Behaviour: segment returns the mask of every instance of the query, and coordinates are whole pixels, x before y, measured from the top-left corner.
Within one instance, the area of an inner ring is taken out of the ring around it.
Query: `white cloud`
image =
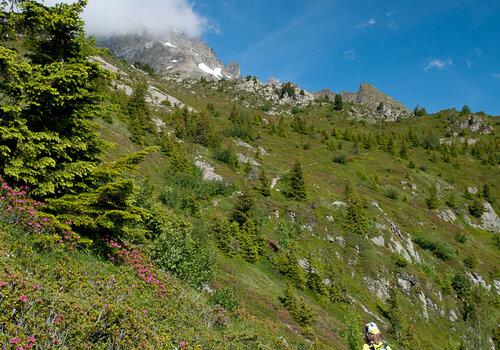
[[[363,22],[361,23],[356,26],[357,29],[369,28],[372,27],[376,25],[376,19],[377,18],[373,17],[368,20],[369,21]]]
[[[344,58],[348,60],[354,61],[358,60],[358,56],[354,49],[350,49],[345,51],[344,52]]]
[[[492,73],[492,77],[495,79],[500,80],[500,73]]]
[[[430,58],[428,63],[426,67],[422,70],[427,71],[433,69],[442,70],[452,66],[453,62],[451,58],[445,59],[443,60]]]
[[[191,4],[188,0],[90,0],[83,14],[83,18],[86,22],[87,31],[98,36],[105,36],[115,34],[131,34],[146,31],[154,35],[160,36],[165,34],[171,30],[176,29],[192,36],[199,36],[209,25],[208,20],[196,12]],[[50,5],[62,2],[75,2],[71,0],[48,0],[43,3]]]

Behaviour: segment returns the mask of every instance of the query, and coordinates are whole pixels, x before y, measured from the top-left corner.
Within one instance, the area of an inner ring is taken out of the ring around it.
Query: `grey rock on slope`
[[[159,75],[178,75],[184,78],[189,78],[198,79],[202,77],[215,80],[237,78],[240,74],[240,69],[238,63],[232,62],[226,67],[218,58],[213,50],[200,40],[195,38],[191,38],[184,34],[174,30],[161,38],[155,37],[146,33],[130,35],[115,35],[108,38],[100,38],[99,44],[110,49],[113,54],[120,58],[124,59],[130,63],[139,62],[147,64],[153,68]]]
[[[379,120],[384,120],[393,121],[410,116],[411,114],[407,107],[393,98],[383,93],[370,84],[368,83],[362,83],[359,88],[358,92],[354,93],[346,92],[342,92],[341,95],[344,102],[352,102],[364,106],[370,110],[372,118]]]

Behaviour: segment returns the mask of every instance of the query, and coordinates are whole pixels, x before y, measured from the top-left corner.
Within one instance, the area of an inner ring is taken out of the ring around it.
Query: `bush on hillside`
[[[437,257],[444,261],[449,261],[453,257],[454,253],[452,248],[446,243],[441,241],[428,238],[421,236],[417,236],[414,241],[423,249],[428,250],[434,254]]]

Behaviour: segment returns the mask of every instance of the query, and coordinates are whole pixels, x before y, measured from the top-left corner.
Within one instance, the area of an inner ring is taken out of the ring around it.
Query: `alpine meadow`
[[[144,32],[89,36],[82,14],[89,5],[86,0],[49,4],[33,0],[0,0],[0,349],[166,349],[217,350],[408,349],[500,350],[500,172],[499,118],[473,109],[466,105],[430,113],[422,106],[408,107],[366,82],[355,92],[309,91],[295,83],[272,78],[263,83],[254,75],[242,76],[238,62],[223,63],[206,43],[186,31],[171,29],[162,34]],[[370,334],[382,334],[384,345],[363,348]]]

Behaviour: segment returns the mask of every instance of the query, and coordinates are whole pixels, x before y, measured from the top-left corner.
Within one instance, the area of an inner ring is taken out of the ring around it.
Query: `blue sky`
[[[292,81],[311,91],[329,88],[336,92],[343,90],[355,91],[360,83],[366,81],[398,99],[412,109],[417,103],[432,112],[449,107],[459,108],[466,103],[474,110],[500,115],[500,0],[454,1],[439,0],[397,1],[294,0],[290,1],[268,0],[197,0],[193,2],[196,11],[209,19],[212,29],[203,33],[203,38],[217,53],[223,61],[237,60],[244,75],[255,75],[265,82],[271,75],[283,81]]]

